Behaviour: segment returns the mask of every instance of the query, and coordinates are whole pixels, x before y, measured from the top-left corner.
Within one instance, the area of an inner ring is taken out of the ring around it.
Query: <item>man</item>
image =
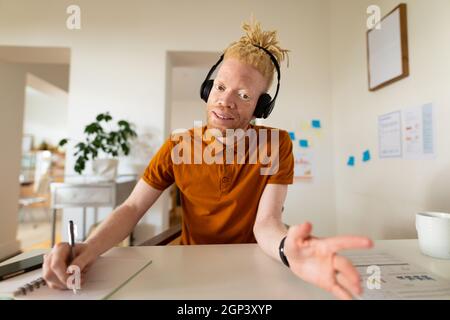
[[[222,63],[214,81],[207,79],[202,87],[202,98],[207,101],[207,126],[199,129],[193,129],[168,139],[151,161],[144,174],[127,200],[113,212],[85,242],[76,246],[76,259],[71,263],[85,270],[100,255],[124,239],[166,188],[175,182],[181,191],[183,209],[182,244],[240,243],[257,242],[264,252],[283,263],[297,276],[330,292],[340,299],[350,299],[361,292],[359,275],[348,259],[337,254],[338,250],[347,249],[369,248],[373,245],[368,238],[347,236],[319,239],[311,235],[312,225],[307,222],[286,228],[281,219],[282,209],[287,192],[287,185],[293,182],[293,167],[292,144],[286,131],[252,125],[251,121],[256,117],[267,117],[272,107],[270,96],[261,97],[268,91],[279,62],[283,60],[287,51],[279,47],[275,32],[262,31],[259,22],[244,25],[245,34],[239,41],[231,44],[225,51]],[[66,289],[69,247],[65,242],[57,245],[45,258],[43,269],[44,277],[50,288]],[[256,150],[270,150],[270,162],[249,163]],[[244,152],[239,154],[237,145],[244,140]],[[251,150],[252,140],[256,138],[258,148]],[[200,160],[195,153],[200,150]],[[267,129],[270,133],[262,135]]]

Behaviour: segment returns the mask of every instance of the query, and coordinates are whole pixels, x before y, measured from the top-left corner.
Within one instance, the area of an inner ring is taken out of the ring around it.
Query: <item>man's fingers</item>
[[[63,285],[59,284],[59,280],[57,279],[54,281],[47,281],[46,279],[46,284],[49,288],[54,289],[61,290],[65,290],[66,288],[66,286],[61,286]]]
[[[291,226],[288,231],[286,240],[285,245],[285,252],[287,257],[292,256],[298,254],[298,248],[304,245],[305,240],[310,238],[311,230],[312,230],[312,226],[309,222],[305,222],[305,223],[298,225]]]
[[[43,272],[43,278],[45,279],[47,287],[54,289],[65,289],[65,288],[61,283],[60,281],[56,276],[51,270],[47,270]]]
[[[70,264],[70,265],[74,265],[79,267],[81,272],[85,270],[88,267],[87,264],[86,258],[82,255],[78,255]]]
[[[331,290],[331,293],[335,295],[338,298],[344,300],[350,300],[352,299],[352,295],[340,285],[337,283],[335,283]]]
[[[307,222],[304,223],[299,225],[292,226],[288,231],[288,238],[289,238],[296,242],[301,241],[305,239],[310,237],[312,229],[312,227],[311,223]]]
[[[340,236],[336,237],[332,237],[324,239],[327,243],[332,251],[336,252],[340,250],[351,249],[362,249],[371,248],[373,245],[372,241],[367,237],[351,236]]]
[[[80,270],[80,276],[87,272],[87,270],[92,262],[89,253],[85,253],[86,246],[79,244],[75,246],[75,259],[70,262],[71,252],[71,246],[67,243],[58,243],[49,254],[44,255],[43,272],[43,277],[50,288],[63,289],[67,289],[67,281],[75,269],[71,268],[69,272],[69,266],[77,266]]]
[[[43,278],[45,279],[47,286],[53,289],[64,289],[63,285],[62,284],[58,278],[54,273],[50,266],[51,260],[51,254],[47,255],[48,254],[44,255],[43,270]]]
[[[342,273],[337,273],[336,277],[337,281],[341,287],[342,287],[348,292],[353,294],[354,295],[360,295],[362,292],[361,287],[360,289],[360,284],[355,284],[353,280],[349,279],[347,276]]]
[[[54,251],[51,255],[50,268],[56,276],[61,283],[65,286],[68,277],[67,270],[67,262],[69,257],[70,251],[70,246],[66,243],[58,243],[54,249]]]
[[[342,274],[353,284],[357,284],[359,288],[360,280],[360,276],[357,270],[356,269],[348,259],[342,256],[336,255],[334,257],[334,262],[333,260],[334,267],[338,272]]]

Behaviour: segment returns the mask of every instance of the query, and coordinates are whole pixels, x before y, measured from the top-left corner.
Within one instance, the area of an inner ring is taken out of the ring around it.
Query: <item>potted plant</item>
[[[130,123],[124,120],[117,121],[117,130],[111,130],[110,123],[113,117],[107,112],[96,115],[96,121],[89,124],[85,127],[84,132],[86,136],[84,140],[79,142],[75,145],[74,157],[76,157],[76,161],[74,167],[75,172],[81,175],[85,169],[87,161],[92,160],[92,168],[94,175],[100,176],[106,180],[114,180],[117,174],[118,159],[116,158],[120,155],[128,155],[130,151],[130,140],[138,136],[130,124]],[[57,144],[61,147],[68,143],[68,139],[63,139]]]

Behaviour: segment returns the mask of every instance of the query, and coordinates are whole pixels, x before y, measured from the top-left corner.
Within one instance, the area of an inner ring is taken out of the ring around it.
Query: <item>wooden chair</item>
[[[180,244],[176,241],[178,240],[178,242],[181,235],[181,225],[176,225],[149,239],[138,245],[141,246],[158,246],[174,244]]]
[[[181,226],[182,225],[178,224],[149,239],[138,245],[139,246],[155,246],[170,245],[179,244],[179,239],[181,235]],[[287,228],[291,227],[287,224],[283,224],[287,227],[285,228]],[[284,210],[284,205],[282,208],[282,213]]]

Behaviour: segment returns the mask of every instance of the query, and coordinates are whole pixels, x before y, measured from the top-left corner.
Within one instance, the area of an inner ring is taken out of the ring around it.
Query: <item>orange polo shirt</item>
[[[256,138],[256,146],[250,142],[250,134],[240,140],[247,142],[239,149],[236,141],[232,147],[228,147],[213,138],[205,137],[206,127],[189,130],[182,134],[172,135],[151,160],[142,177],[150,186],[162,191],[175,182],[180,191],[183,212],[182,225],[181,244],[256,243],[253,228],[260,198],[267,184],[292,184],[294,162],[290,137],[286,131],[268,127],[249,125]],[[273,134],[278,132],[278,142]]]

